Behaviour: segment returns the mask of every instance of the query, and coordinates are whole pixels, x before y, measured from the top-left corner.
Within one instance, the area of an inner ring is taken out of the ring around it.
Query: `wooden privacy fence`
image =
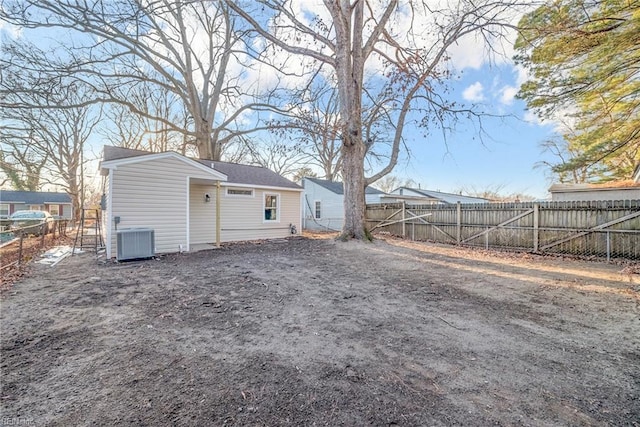
[[[367,205],[366,216],[367,226],[372,230],[383,230],[395,235],[415,240],[513,250],[601,257],[612,258],[640,259],[640,200],[620,201],[495,203],[443,205],[409,205],[404,203]]]

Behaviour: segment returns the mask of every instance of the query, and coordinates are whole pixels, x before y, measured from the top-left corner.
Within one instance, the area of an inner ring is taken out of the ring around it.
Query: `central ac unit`
[[[130,229],[117,230],[117,259],[118,261],[153,257],[155,244],[154,241],[154,230],[145,228],[130,228]]]

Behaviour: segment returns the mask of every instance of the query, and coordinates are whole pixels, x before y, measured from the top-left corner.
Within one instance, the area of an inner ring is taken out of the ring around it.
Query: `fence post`
[[[21,265],[22,261],[23,245],[24,233],[20,232],[19,248],[18,253],[18,259],[17,264],[20,265]]]
[[[610,262],[611,254],[610,255],[611,249],[610,233],[608,230],[606,233],[606,252],[607,262]]]
[[[461,202],[457,202],[457,206],[456,211],[457,209],[456,229],[456,242],[459,246],[461,242]]]
[[[538,253],[539,249],[539,203],[534,203],[533,220],[533,251]]]
[[[489,228],[487,225],[485,233],[485,249],[488,250],[489,248]]]
[[[406,238],[406,211],[405,213],[406,207],[406,202],[404,201],[402,201],[402,237],[405,238]]]

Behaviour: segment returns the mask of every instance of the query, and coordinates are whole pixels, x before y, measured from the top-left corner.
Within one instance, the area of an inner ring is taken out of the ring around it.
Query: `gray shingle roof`
[[[71,199],[69,195],[65,193],[51,192],[36,192],[22,191],[0,190],[0,202],[8,203],[11,202],[16,202],[28,204],[41,204],[50,203],[69,204],[71,203]]]
[[[419,189],[407,187],[401,187],[399,188],[407,189],[412,191],[423,195],[427,197],[438,199],[445,203],[449,203],[454,204],[458,202],[463,203],[485,203],[490,201],[484,198],[479,197],[467,196],[457,194],[447,193],[429,190]]]
[[[323,187],[336,194],[343,195],[344,193],[344,187],[342,182],[337,182],[326,180],[319,179],[315,178],[305,177],[304,179],[312,182]],[[366,194],[385,194],[385,193],[373,187],[368,186],[364,189]]]
[[[120,147],[112,146],[103,146],[103,160],[105,161],[116,160],[120,159],[140,156],[145,155],[152,154],[151,152]]]
[[[256,185],[274,187],[293,188],[300,189],[300,186],[276,173],[267,168],[259,166],[246,165],[234,163],[206,160],[196,160],[209,167],[213,163],[213,168],[218,171],[226,175],[229,183],[234,184]]]
[[[213,169],[218,171],[226,175],[228,184],[238,184],[298,189],[302,188],[300,186],[265,167],[217,161],[192,159],[208,167],[213,165]],[[148,155],[154,153],[143,151],[105,145],[103,155],[105,161]]]

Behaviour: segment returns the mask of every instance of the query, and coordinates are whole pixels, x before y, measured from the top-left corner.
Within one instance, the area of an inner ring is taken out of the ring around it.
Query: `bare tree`
[[[304,166],[294,171],[292,176],[291,178],[294,182],[299,183],[301,183],[302,179],[306,177],[310,177],[315,178],[317,177],[316,171],[315,173],[311,168]]]
[[[93,96],[91,91],[75,82],[70,83],[61,79],[56,86],[47,85],[46,90],[38,86],[38,78],[15,67],[3,68],[0,89],[4,97],[0,118],[4,125],[2,133],[4,140],[10,140],[15,152],[30,153],[36,158],[44,159],[38,171],[40,182],[61,185],[71,198],[76,220],[82,207],[84,154],[85,145],[100,119],[100,108],[78,107]],[[27,107],[24,105],[45,105],[41,108]],[[53,109],[46,105],[57,105]],[[12,88],[19,89],[12,92]]]
[[[197,151],[195,140],[181,132],[177,132],[163,121],[154,119],[150,117],[163,117],[176,124],[181,123],[183,128],[188,129],[190,118],[188,113],[175,95],[164,88],[156,88],[141,85],[131,89],[128,96],[129,102],[134,103],[138,111],[147,111],[148,115],[133,114],[128,107],[118,103],[109,104],[105,110],[105,119],[111,124],[101,127],[100,133],[113,145],[134,149],[155,152],[177,151],[184,154],[188,151]]]
[[[0,184],[3,185],[9,182],[12,188],[21,191],[39,191],[41,184],[41,176],[43,168],[47,162],[48,157],[34,149],[32,144],[33,136],[33,132],[21,133],[15,133],[13,129],[7,123],[0,128],[0,170],[5,177]],[[4,115],[0,113],[0,119]]]
[[[438,8],[426,1],[411,1],[401,5],[397,0],[325,0],[315,14],[309,9],[306,14],[297,14],[290,0],[256,0],[252,2],[226,0],[230,8],[239,15],[263,38],[278,49],[305,58],[313,58],[321,70],[315,76],[329,83],[334,79],[339,94],[340,134],[342,157],[342,174],[344,185],[345,220],[342,238],[369,239],[365,224],[365,186],[394,170],[402,144],[404,128],[410,117],[422,116],[417,120],[424,125],[438,123],[446,127],[448,118],[459,113],[473,113],[447,102],[440,88],[450,75],[445,66],[448,48],[469,34],[491,42],[501,35],[502,25],[513,3],[490,0],[463,0]],[[365,158],[376,142],[365,137],[366,129],[363,112],[367,110],[366,104],[375,109],[377,117],[385,118],[394,131],[390,139],[386,164],[365,179]],[[376,81],[367,87],[375,93],[365,90],[365,78]],[[323,73],[331,75],[328,80]]]
[[[394,175],[387,175],[375,182],[373,185],[380,190],[386,193],[389,193],[394,190],[402,186],[407,187],[413,187],[417,185],[413,179],[403,179]]]
[[[247,147],[249,151],[250,158],[249,162],[269,169],[283,176],[293,176],[298,169],[304,164],[303,155],[299,147],[292,146],[276,139],[272,138],[267,140],[257,141]]]
[[[474,197],[480,197],[496,202],[524,202],[536,200],[536,197],[520,192],[504,193],[505,184],[494,184],[481,188],[472,185],[470,186],[465,186],[456,191],[456,193],[467,195]]]
[[[309,165],[315,166],[322,171],[324,179],[332,181],[339,179],[342,165],[341,156],[340,127],[340,120],[338,94],[334,86],[322,85],[318,87],[313,86],[293,95],[300,100],[300,106],[291,112],[291,118],[288,122],[288,127],[276,129],[276,133],[283,136],[290,132],[297,136],[294,146],[304,154]]]
[[[552,154],[556,161],[549,161],[545,160],[537,162],[535,167],[539,168],[543,168],[552,173],[555,178],[561,183],[586,183],[591,175],[597,174],[595,170],[597,166],[593,165],[584,165],[568,170],[562,167],[581,154],[580,149],[574,149],[568,141],[559,137],[544,140],[541,144],[543,151]],[[559,165],[562,170],[556,170]]]
[[[59,64],[52,61],[34,63],[33,58],[48,58],[50,53],[14,40],[5,50],[14,53],[9,60],[13,62],[20,61],[25,69],[41,70],[46,67],[53,79],[60,75],[72,77],[92,86],[98,96],[90,102],[112,102],[124,105],[129,111],[163,124],[166,128],[162,132],[174,131],[183,133],[186,139],[193,141],[201,158],[220,159],[225,145],[238,136],[258,130],[259,126],[242,129],[236,123],[247,111],[269,110],[271,105],[247,100],[242,74],[247,69],[242,66],[252,54],[251,47],[243,45],[244,33],[237,30],[234,20],[224,2],[195,0],[155,0],[144,2],[133,0],[6,0],[0,10],[0,19],[23,28],[60,29],[74,33],[73,43],[60,44],[57,49],[63,52],[64,62]],[[189,120],[176,122],[171,116],[144,109],[130,98],[133,88],[140,86],[161,88],[175,95],[188,112]]]

